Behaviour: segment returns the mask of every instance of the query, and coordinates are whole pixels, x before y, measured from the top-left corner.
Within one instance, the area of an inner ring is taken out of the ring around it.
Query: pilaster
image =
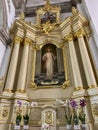
[[[4,91],[7,92],[12,92],[13,88],[14,81],[16,72],[17,65],[19,52],[20,44],[22,42],[22,38],[18,36],[15,36],[14,41],[14,45],[13,49],[10,63],[8,73],[6,82]]]
[[[29,48],[29,44],[33,43],[32,42],[30,39],[26,38],[24,40],[24,45],[22,57],[20,68],[18,81],[17,88],[15,95],[15,96],[19,95],[17,96],[22,95],[23,97],[23,95],[27,96],[26,91],[25,85],[26,81],[27,68],[28,64],[28,60]]]
[[[97,85],[93,70],[90,60],[86,45],[86,43],[85,43],[83,34],[82,30],[78,30],[80,31],[77,31],[75,35],[77,36],[79,47],[82,60],[85,73],[88,85],[89,88],[93,88],[97,87]]]
[[[83,87],[81,76],[80,73],[79,66],[76,54],[74,43],[73,39],[73,35],[71,34],[69,34],[67,38],[67,39],[69,46],[68,44],[69,48],[69,51],[72,65],[72,69],[73,73],[74,84],[75,90],[79,90],[78,91],[84,88]]]

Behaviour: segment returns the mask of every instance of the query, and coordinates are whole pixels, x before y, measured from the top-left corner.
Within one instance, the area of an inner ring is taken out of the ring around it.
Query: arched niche
[[[47,43],[40,47],[40,49],[36,50],[35,66],[35,70],[34,69],[33,72],[35,71],[34,77],[34,80],[33,80],[36,85],[40,87],[40,86],[42,87],[46,86],[50,87],[56,85],[62,85],[65,81],[66,80],[64,67],[63,54],[62,48],[58,48],[56,45],[51,42],[47,42]],[[51,79],[47,79],[47,73],[46,75],[47,71],[46,73],[45,62],[47,61],[43,61],[43,57],[47,52],[48,49],[50,49],[50,50],[53,54],[55,56],[55,60],[53,59],[54,60],[53,73],[53,77]]]

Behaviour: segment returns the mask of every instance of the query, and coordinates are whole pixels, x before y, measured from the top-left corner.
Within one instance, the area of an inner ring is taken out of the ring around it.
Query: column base
[[[82,96],[87,95],[87,91],[86,90],[82,88],[82,89],[77,90],[73,92],[73,97],[78,97]]]
[[[15,98],[17,98],[28,99],[28,97],[27,93],[23,93],[16,91],[14,97]]]
[[[9,97],[13,97],[14,93],[10,90],[11,91],[5,91],[7,90],[3,91],[2,96]]]
[[[98,87],[93,87],[95,88],[90,88],[87,90],[89,95],[91,96],[96,95],[98,96]]]

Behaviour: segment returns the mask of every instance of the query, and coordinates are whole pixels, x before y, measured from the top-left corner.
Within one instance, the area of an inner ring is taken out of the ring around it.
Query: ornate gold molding
[[[26,91],[21,89],[17,89],[16,92],[21,93],[26,93]]]
[[[67,35],[64,39],[68,41],[68,42],[73,41],[74,38],[72,33],[71,33]]]
[[[77,86],[79,87],[75,87],[75,91],[83,90],[83,87],[81,86]]]
[[[52,23],[52,25],[49,21],[47,22],[46,23],[41,25],[42,29],[42,30],[45,34],[49,35],[49,32],[53,30],[56,26],[57,24],[56,23]]]
[[[12,93],[12,90],[10,89],[4,89],[4,92],[7,92]]]
[[[25,15],[23,11],[22,11],[19,17],[21,21],[22,20],[25,20]]]
[[[75,7],[72,7],[72,14],[74,15],[78,15],[79,13]]]
[[[40,10],[35,11],[38,13],[39,12],[40,13],[44,11],[55,10],[56,11],[60,11],[61,10],[60,7],[55,6],[51,5],[49,0],[46,0],[46,4],[42,7],[38,9]]]
[[[14,39],[14,44],[20,44],[21,43],[23,39],[21,37],[17,36],[15,36]]]
[[[30,85],[30,87],[34,89],[34,90],[38,89],[37,85],[33,82],[31,80]]]
[[[62,88],[65,89],[69,87],[70,85],[70,81],[68,80],[66,80],[63,84]]]
[[[91,89],[98,87],[95,85],[90,85],[89,87],[88,85],[89,89]]]
[[[23,45],[24,44],[32,44],[33,43],[31,39],[27,38],[25,38],[24,41]]]
[[[81,38],[85,35],[84,30],[79,29],[79,30],[74,33],[74,36],[78,38]]]

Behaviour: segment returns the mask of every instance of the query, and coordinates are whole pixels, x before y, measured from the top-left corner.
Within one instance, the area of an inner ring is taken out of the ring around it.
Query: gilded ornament
[[[19,20],[24,20],[25,19],[25,15],[23,11],[22,11],[19,17],[21,19]]]
[[[29,86],[35,90],[38,89],[37,85],[33,82],[31,81],[30,85],[32,86]]]
[[[32,43],[31,39],[27,38],[24,39],[24,44],[31,44]]]
[[[22,38],[18,36],[15,36],[14,39],[14,43],[16,44],[20,44],[22,42]]]
[[[75,91],[83,90],[83,87],[81,86],[77,87],[75,87]]]
[[[45,123],[50,124],[48,125],[53,125],[53,113],[51,111],[47,111],[45,114]]]
[[[88,86],[90,90],[91,89],[98,87],[95,85],[90,85],[92,86]]]
[[[53,6],[51,5],[49,0],[45,0],[46,2],[46,3],[43,7],[39,8],[39,10],[37,12],[49,11],[50,10],[60,11],[60,8],[56,6]]]
[[[73,41],[73,35],[71,33],[69,34],[65,37],[65,41],[66,40],[70,41],[68,42]]]
[[[68,80],[64,82],[63,85],[63,89],[65,89],[69,87],[70,85],[70,81]]]
[[[74,7],[72,7],[72,13],[73,15],[77,15],[78,13],[77,9]]]
[[[82,31],[81,29],[79,30],[76,32],[75,32],[74,36],[78,38],[82,38],[84,35],[83,29]]]
[[[48,21],[44,24],[42,24],[42,31],[46,33],[48,36],[49,34],[49,32],[53,30],[56,26],[58,24],[54,23],[51,24],[50,21]]]
[[[6,89],[3,91],[7,92],[12,93],[12,90],[10,89]]]
[[[25,90],[19,89],[17,90],[16,91],[16,92],[23,93],[25,93]]]

